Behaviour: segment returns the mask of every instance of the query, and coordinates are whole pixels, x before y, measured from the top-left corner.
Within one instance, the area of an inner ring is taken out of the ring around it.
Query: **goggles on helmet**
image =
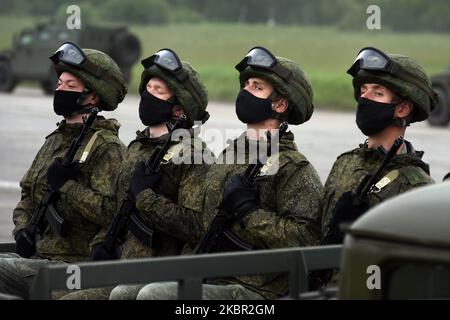
[[[99,66],[91,62],[86,56],[82,49],[76,44],[72,42],[64,42],[55,52],[49,59],[56,65],[61,62],[69,65],[83,70],[94,76],[99,79],[103,79],[104,80],[116,88],[121,93],[122,89],[118,83],[118,80],[112,77],[106,70]]]
[[[286,81],[289,82],[292,75],[291,71],[279,64],[275,56],[266,48],[257,46],[251,49],[247,54],[235,67],[240,73],[248,66],[270,70]]]
[[[398,78],[415,85],[425,91],[430,97],[436,96],[429,86],[396,63],[388,56],[384,52],[372,47],[364,47],[358,54],[351,67],[347,71],[347,73],[355,78],[361,69],[367,71],[374,71],[388,73]]]
[[[187,72],[183,69],[182,64],[177,54],[171,49],[166,48],[158,51],[151,56],[141,61],[141,63],[145,69],[148,69],[155,65],[160,68],[168,72],[178,80],[189,92],[194,98],[201,107],[203,103],[201,99],[194,88],[190,80]]]

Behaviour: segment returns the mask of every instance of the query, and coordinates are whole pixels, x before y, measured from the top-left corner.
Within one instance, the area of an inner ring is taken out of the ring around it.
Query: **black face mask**
[[[76,114],[84,113],[89,112],[89,109],[85,109],[84,106],[79,105],[78,102],[79,99],[84,92],[65,91],[61,90],[56,90],[54,94],[54,99],[53,104],[54,108],[54,112],[58,115],[66,117]]]
[[[142,94],[139,106],[139,116],[143,125],[150,126],[161,123],[166,122],[172,119],[172,111],[173,103],[158,98],[146,91],[145,90]]]
[[[272,101],[269,99],[258,98],[243,88],[239,93],[236,100],[236,112],[237,116],[241,122],[250,124],[255,123],[271,118],[277,118],[279,114],[272,109]]]
[[[396,103],[383,103],[364,98],[359,98],[356,116],[356,122],[358,127],[364,135],[369,136],[374,135],[380,132],[390,125],[391,125],[397,122],[394,118]]]

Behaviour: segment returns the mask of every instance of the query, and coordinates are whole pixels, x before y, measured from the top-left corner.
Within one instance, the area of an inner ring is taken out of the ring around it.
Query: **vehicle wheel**
[[[447,126],[450,121],[450,107],[449,103],[448,94],[444,88],[435,86],[433,89],[437,93],[439,101],[435,108],[428,119],[429,123],[434,126]]]
[[[41,81],[41,86],[44,91],[44,93],[49,95],[53,95],[55,90],[57,86],[58,80],[56,73],[57,72],[52,71],[49,76],[48,79],[44,80]]]
[[[112,56],[117,63],[121,67],[127,67],[133,64],[139,59],[141,51],[141,46],[139,40],[134,35],[127,33],[119,33],[115,38],[113,42]]]
[[[8,60],[0,60],[0,92],[12,92],[14,89],[16,85],[16,79],[14,78],[10,64]]]

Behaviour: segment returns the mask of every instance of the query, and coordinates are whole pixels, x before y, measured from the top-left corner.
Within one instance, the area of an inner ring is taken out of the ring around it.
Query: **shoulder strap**
[[[97,131],[92,135],[83,152],[79,160],[79,163],[84,163],[86,160],[98,136],[98,134],[103,130],[98,130],[100,131]]]
[[[395,169],[391,171],[382,178],[371,188],[370,193],[378,193],[385,187],[398,178],[399,174],[399,170],[397,169]]]

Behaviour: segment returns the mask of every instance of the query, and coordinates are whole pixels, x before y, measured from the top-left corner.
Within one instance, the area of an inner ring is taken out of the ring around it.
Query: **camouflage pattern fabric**
[[[145,285],[146,284],[141,284],[137,285],[119,285],[113,288],[109,295],[109,300],[136,300],[137,297],[139,292]]]
[[[76,290],[72,292],[68,293],[67,292],[58,299],[61,300],[107,300],[109,297],[112,287],[104,287],[100,288],[93,288],[82,290]]]
[[[202,300],[261,300],[265,298],[256,292],[237,284],[219,285],[204,284],[202,287]],[[177,282],[159,282],[149,284],[142,289],[137,296],[137,300],[177,300],[178,286]]]
[[[29,299],[29,291],[33,281],[40,267],[50,264],[60,264],[63,262],[57,261],[53,261],[45,259],[28,259],[20,257],[18,254],[12,253],[4,253],[0,255],[0,293],[8,294],[20,297],[23,299]]]
[[[344,192],[354,190],[360,183],[365,176],[370,172],[374,173],[381,164],[385,156],[379,150],[368,148],[366,144],[362,144],[360,147],[345,153],[339,156],[334,164],[325,184],[320,210],[322,215],[322,229],[324,235],[328,231],[333,211],[338,200]],[[397,169],[399,173],[398,177],[379,192],[370,194],[368,198],[369,206],[372,207],[387,199],[414,188],[434,183],[433,179],[429,175],[429,166],[421,160],[423,153],[416,151],[411,147],[409,151],[396,156],[388,166],[385,171],[385,175],[391,171]]]
[[[110,222],[115,212],[115,180],[123,158],[125,147],[116,135],[120,126],[116,120],[112,119],[107,120],[99,116],[95,121],[90,131],[80,147],[75,159],[79,159],[91,136],[98,130],[98,136],[88,157],[81,170],[81,175],[77,181],[69,180],[61,187],[60,198],[56,201],[56,206],[61,215],[67,220],[70,228],[67,235],[63,238],[54,234],[48,226],[37,242],[37,251],[36,256],[29,259],[22,258],[15,254],[0,257],[0,291],[21,296],[27,299],[30,287],[39,267],[49,263],[58,263],[84,261],[88,259],[90,252],[89,243],[102,227]],[[63,121],[57,129],[47,137],[44,144],[38,153],[31,166],[21,181],[22,195],[21,199],[13,213],[13,218],[15,225],[14,233],[26,226],[34,210],[41,200],[47,188],[46,173],[54,158],[63,156],[73,139],[78,136],[82,128],[81,124],[68,125]]]
[[[120,205],[127,198],[127,191],[130,186],[130,179],[137,164],[148,159],[159,145],[164,144],[169,137],[169,133],[158,138],[150,138],[148,128],[138,132],[135,140],[130,143],[117,182],[117,208],[120,209]],[[153,242],[152,249],[146,246],[129,231],[125,242],[122,246],[122,254],[121,259],[129,259],[176,255],[180,254],[184,244],[183,240],[173,236],[170,232],[166,233],[156,231],[153,235]],[[171,161],[162,164],[161,168],[162,176],[161,181],[156,190],[161,196],[172,202],[183,204],[183,200],[179,196],[179,191],[178,186],[186,186],[192,184],[193,180],[201,166],[194,164],[175,164]],[[111,294],[113,299],[124,300],[135,299],[140,288],[144,286],[144,285],[120,285],[115,287]],[[87,289],[72,293],[68,296],[64,296],[63,299],[77,299],[81,300],[92,299],[104,299],[109,297],[110,287],[108,293],[104,295],[108,289],[101,290],[97,289]],[[194,151],[199,151],[210,152],[199,138],[193,138],[189,141],[185,141],[181,142],[183,150],[190,150],[191,155],[195,157]],[[152,227],[153,225],[151,218],[145,211],[139,211],[140,216],[147,226]],[[92,246],[103,241],[106,227],[97,236],[92,243]],[[174,141],[171,146],[177,145],[177,141]],[[156,206],[153,210],[160,210]]]
[[[90,252],[90,243],[101,227],[107,225],[111,220],[116,212],[115,199],[116,192],[115,183],[125,152],[125,147],[117,135],[120,126],[116,119],[106,119],[98,116],[79,149],[75,159],[79,159],[90,138],[95,131],[99,131],[97,138],[86,161],[82,166],[80,176],[77,181],[69,180],[60,188],[60,197],[56,203],[57,209],[68,222],[69,228],[68,234],[63,238],[54,234],[48,226],[37,243],[37,256],[44,258],[69,262],[83,261],[88,259]],[[63,157],[73,139],[78,136],[82,128],[82,124],[67,125],[64,120],[56,131],[47,136],[44,144],[38,153],[31,166],[21,181],[22,194],[21,199],[13,213],[13,218],[15,226],[13,234],[26,226],[34,210],[41,200],[47,188],[46,174],[49,166],[56,157]]]
[[[176,255],[180,254],[184,244],[184,240],[169,232],[165,232],[155,232],[153,236],[153,248],[149,248],[141,243],[131,232],[128,232],[127,239],[122,248],[122,258],[125,259],[150,257],[151,256],[163,256]],[[157,138],[149,138],[147,133],[140,131],[136,140],[131,143],[128,149],[126,160],[120,174],[118,190],[118,204],[124,200],[128,189],[131,176],[137,164],[148,159],[159,144],[163,144],[169,136],[168,134]],[[161,165],[161,171],[163,175],[161,181],[156,190],[157,194],[171,202],[175,203],[184,204],[183,199],[179,196],[181,186],[188,186],[198,182],[192,178],[201,166],[194,164],[175,164],[171,161]],[[192,138],[191,141],[185,141],[181,142],[185,150],[190,150],[192,155],[194,155],[194,150],[209,152],[204,143],[199,138]],[[145,210],[141,210],[138,206],[139,215],[148,226],[153,226],[152,216]],[[149,212],[163,210],[163,208],[155,207]],[[153,191],[149,189],[142,192],[143,193]],[[177,143],[173,141],[172,146]]]
[[[275,175],[260,176],[257,183],[259,187],[261,208],[243,219],[244,229],[237,225],[232,229],[233,233],[243,240],[253,245],[257,249],[262,249],[316,245],[320,236],[320,218],[318,214],[319,201],[322,185],[316,171],[303,155],[297,151],[293,134],[288,131],[280,141],[279,169]],[[189,245],[183,252],[189,252],[201,239],[217,212],[217,208],[221,202],[222,190],[226,182],[232,175],[244,172],[248,164],[212,164],[208,171],[203,171],[204,177],[198,177],[202,183],[191,184],[190,188],[179,192],[185,199],[185,207],[176,206],[154,193],[144,191],[138,198],[136,204],[139,210],[150,212],[155,227],[165,230],[184,239]],[[238,284],[266,298],[276,298],[287,294],[288,282],[286,276],[274,275],[262,275],[218,280],[213,283],[223,285]],[[238,159],[243,156],[248,161],[249,143],[255,143],[248,140],[244,134],[236,140],[225,150],[221,156],[226,158],[228,153],[234,153],[234,159]],[[247,145],[246,151],[239,155],[235,146],[243,143]],[[151,210],[156,207],[162,210]],[[148,290],[144,288],[141,292]]]

